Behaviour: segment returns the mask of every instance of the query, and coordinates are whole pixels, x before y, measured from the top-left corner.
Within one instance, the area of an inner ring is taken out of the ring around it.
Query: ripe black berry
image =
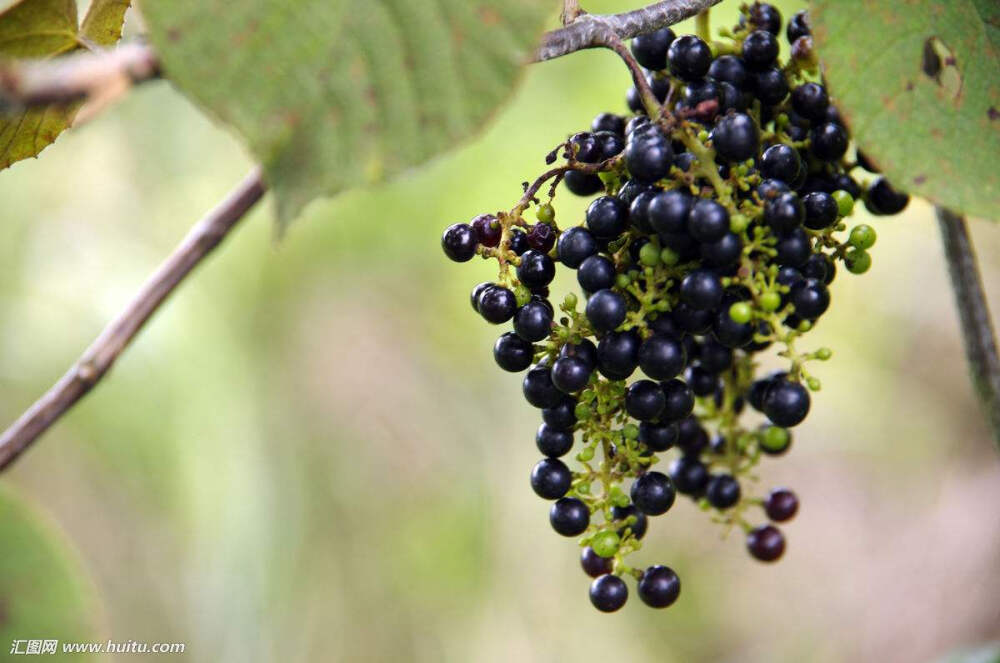
[[[705,269],[698,269],[685,276],[681,283],[680,292],[682,301],[694,308],[700,310],[714,309],[721,301],[724,293],[722,284],[718,276],[712,271]]]
[[[706,487],[706,497],[711,505],[716,508],[721,510],[729,508],[738,503],[741,495],[741,491],[739,483],[732,475],[726,474],[721,474],[710,477]]]
[[[800,383],[784,380],[776,380],[767,388],[763,401],[763,411],[774,424],[784,427],[791,427],[797,425],[803,421],[808,413],[810,406],[810,397],[808,391]]]
[[[680,591],[680,579],[673,570],[666,566],[658,565],[647,568],[637,586],[638,592],[642,601],[651,607],[658,608],[664,608],[673,604],[678,598]]]
[[[589,196],[604,190],[604,185],[601,179],[596,175],[576,170],[570,170],[564,174],[563,180],[568,190],[578,196]]]
[[[598,368],[605,377],[615,380],[622,380],[628,378],[634,371],[638,364],[638,356],[640,345],[640,337],[631,331],[609,333],[602,338],[597,347]]]
[[[597,252],[597,244],[593,236],[587,229],[580,227],[571,227],[560,234],[557,245],[557,254],[560,261],[565,265],[574,269],[580,266],[585,259]]]
[[[714,147],[720,156],[731,161],[743,161],[755,155],[759,146],[759,130],[753,119],[748,114],[731,112],[718,120],[711,136]]]
[[[630,529],[633,535],[637,539],[642,539],[646,532],[648,527],[648,521],[647,516],[636,508],[635,505],[630,504],[625,507],[616,506],[612,508],[612,517],[616,520],[624,521],[630,518],[635,518],[635,523],[624,525],[618,530],[619,536],[625,536],[625,529]]]
[[[761,102],[766,105],[775,105],[779,103],[788,95],[789,87],[783,72],[774,67],[752,72],[750,77],[751,87]]]
[[[738,322],[733,319],[728,310],[723,309],[717,313],[714,320],[712,330],[714,337],[720,345],[729,348],[742,348],[751,343],[754,333],[754,325],[749,322]]]
[[[782,234],[790,232],[802,224],[805,214],[802,202],[795,193],[783,193],[765,203],[764,218],[765,222],[777,233]]]
[[[627,602],[628,592],[625,582],[616,575],[606,574],[595,579],[590,586],[589,594],[591,602],[598,610],[608,613],[617,611]]]
[[[649,202],[646,211],[650,226],[657,232],[661,234],[681,233],[685,230],[688,217],[693,205],[693,200],[691,195],[680,190],[675,189],[655,193]]]
[[[778,56],[779,48],[777,39],[771,32],[764,30],[755,30],[744,39],[742,47],[742,58],[747,67],[754,70],[762,70],[773,66]]]
[[[587,529],[590,519],[590,514],[586,505],[577,498],[564,497],[557,500],[551,507],[549,516],[551,525],[556,532],[564,536],[571,537],[580,535]]]
[[[730,222],[729,214],[725,207],[716,201],[708,199],[699,199],[692,207],[687,220],[687,231],[696,240],[703,243],[716,242],[729,232]]]
[[[800,37],[811,35],[811,31],[808,14],[807,10],[800,10],[794,14],[787,24],[786,31],[787,38],[790,44],[794,44]]]
[[[478,299],[478,309],[483,318],[494,324],[499,324],[510,320],[513,316],[517,307],[516,299],[512,291],[502,286],[494,285],[483,290]]]
[[[627,312],[626,302],[623,296],[611,290],[605,289],[596,292],[588,299],[586,307],[586,315],[592,326],[599,331],[612,331],[624,322]]]
[[[784,537],[778,529],[771,525],[762,525],[751,530],[747,537],[747,547],[751,555],[761,561],[769,562],[777,560],[784,552],[785,544]]]
[[[796,113],[809,120],[820,121],[825,117],[829,103],[829,99],[826,89],[818,83],[809,82],[796,87],[791,94],[791,102]]]
[[[704,490],[709,478],[708,470],[702,462],[696,458],[689,456],[682,456],[672,462],[669,469],[670,476],[677,491],[683,494],[694,496],[700,495]]]
[[[684,80],[695,81],[703,78],[708,71],[711,60],[711,52],[709,46],[699,38],[693,35],[684,35],[674,40],[669,47],[667,57],[670,70],[672,74]]]
[[[450,226],[443,231],[441,243],[445,253],[452,261],[463,262],[470,260],[475,254],[478,243],[478,238],[474,229],[469,224],[459,223]]]
[[[516,270],[518,280],[528,288],[538,288],[546,286],[551,282],[555,274],[555,266],[552,260],[548,255],[532,249],[524,253],[521,257],[521,261]]]
[[[484,282],[476,285],[472,290],[470,294],[470,302],[474,311],[479,312],[479,298],[486,289],[493,286],[495,284],[488,282]]]
[[[643,182],[654,182],[662,178],[668,173],[673,161],[673,151],[669,141],[655,127],[653,133],[633,134],[627,143],[624,154],[625,164],[632,177]]]
[[[732,55],[724,55],[715,59],[709,67],[708,76],[713,79],[719,82],[728,82],[736,88],[740,89],[744,88],[747,82],[747,73],[746,68],[742,60]]]
[[[805,279],[792,287],[788,298],[795,307],[795,313],[805,319],[814,320],[823,314],[828,308],[830,301],[829,292],[822,282],[812,279]]]
[[[600,132],[595,134],[595,138],[600,148],[602,160],[609,159],[618,155],[624,150],[626,143],[624,139],[620,134],[608,132]]]
[[[714,242],[702,244],[700,248],[701,256],[707,266],[714,267],[725,267],[733,264],[738,260],[742,252],[743,246],[739,236],[731,232],[727,232],[718,240]]]
[[[891,215],[899,213],[907,206],[909,199],[907,194],[896,191],[885,178],[879,177],[869,188],[865,201],[867,209],[874,214],[881,215]]]
[[[665,69],[667,64],[667,50],[675,38],[675,34],[668,26],[654,32],[634,38],[631,44],[631,51],[635,58],[644,68],[654,71]]]
[[[655,334],[645,340],[640,347],[638,356],[640,369],[648,376],[656,380],[667,380],[677,376],[684,369],[687,359],[685,350],[682,344],[673,338],[663,335]]]
[[[802,168],[802,164],[797,150],[790,146],[783,144],[776,144],[764,151],[761,157],[759,166],[762,177],[771,178],[785,182],[792,182],[797,179]]]
[[[560,390],[567,393],[574,393],[584,388],[589,381],[593,368],[582,359],[577,357],[570,356],[557,359],[553,365],[551,375],[552,383]]]
[[[567,466],[560,460],[553,458],[544,458],[535,465],[531,472],[530,481],[532,487],[536,494],[544,499],[555,500],[565,495],[572,482],[572,474]]]
[[[522,389],[526,400],[533,406],[541,409],[556,406],[564,396],[563,392],[557,389],[552,382],[549,367],[544,365],[539,365],[529,370],[522,381]]]
[[[532,362],[534,349],[531,343],[521,338],[512,332],[507,332],[498,338],[493,349],[495,361],[503,370],[511,372],[519,372],[527,368]]]
[[[650,380],[640,380],[627,387],[625,398],[625,408],[629,415],[640,421],[648,421],[656,419],[663,411],[666,399],[662,390],[658,384]]]
[[[624,135],[626,123],[624,118],[619,115],[611,113],[601,113],[594,118],[590,127],[594,133],[605,131],[620,135]]]
[[[581,566],[584,572],[588,575],[595,578],[608,574],[612,571],[613,565],[613,559],[601,557],[595,553],[591,547],[588,546],[582,549],[580,560]]]
[[[673,505],[675,498],[675,490],[672,482],[668,476],[656,471],[649,471],[642,475],[633,483],[630,494],[633,503],[639,510],[648,515],[655,516],[665,513]]]
[[[626,229],[628,221],[628,207],[619,199],[612,196],[603,196],[593,201],[588,208],[586,214],[587,227],[596,238],[611,239],[618,237]]]
[[[797,496],[792,491],[782,488],[771,490],[764,502],[764,509],[769,519],[776,522],[784,522],[794,517],[797,512],[799,504]]]
[[[531,301],[518,309],[514,317],[514,330],[519,336],[527,341],[534,342],[540,341],[549,336],[553,319],[552,311],[540,301]]]
[[[777,251],[776,259],[780,265],[789,265],[795,267],[801,267],[812,254],[812,249],[809,235],[801,228],[795,228],[785,236],[781,237],[775,247]]]
[[[665,396],[665,405],[660,418],[665,421],[677,421],[687,416],[693,411],[694,403],[694,395],[688,384],[681,380],[676,378],[660,384]]]
[[[582,132],[572,136],[569,140],[570,148],[575,159],[583,163],[595,163],[601,160],[601,150],[594,137],[590,132]]]
[[[546,422],[540,425],[536,433],[536,446],[542,454],[548,457],[555,458],[563,456],[572,448],[573,442],[573,435],[571,431],[558,429]],[[543,416],[552,409],[548,408],[543,411]]]
[[[527,238],[527,234],[519,229],[512,229],[509,240],[509,249],[517,255],[520,256],[530,248]]]
[[[765,30],[775,35],[779,34],[781,25],[782,18],[779,10],[771,4],[758,2],[754,2],[749,8],[748,13],[749,23],[755,28],[761,30]],[[740,20],[741,25],[745,22],[741,15]]]
[[[527,234],[527,239],[528,243],[531,248],[544,254],[548,253],[554,245],[556,240],[556,234],[551,225],[543,223],[536,223]]]
[[[572,431],[576,421],[575,409],[576,401],[567,397],[554,406],[542,410],[542,415],[544,423],[548,429],[560,431]]]
[[[599,255],[592,255],[584,260],[579,267],[577,274],[578,282],[585,292],[595,292],[610,288],[614,285],[616,273],[614,264],[606,257]]]
[[[669,450],[676,443],[678,436],[678,430],[675,423],[665,424],[650,422],[642,422],[639,427],[639,441],[644,444],[651,450],[655,452],[661,452]]]
[[[833,161],[839,159],[846,151],[848,143],[847,133],[842,125],[827,122],[816,127],[810,132],[811,148],[812,154],[822,161]]]
[[[829,193],[819,191],[806,194],[802,199],[805,214],[804,225],[808,228],[815,230],[821,230],[832,226],[838,218],[838,207],[836,201]]]

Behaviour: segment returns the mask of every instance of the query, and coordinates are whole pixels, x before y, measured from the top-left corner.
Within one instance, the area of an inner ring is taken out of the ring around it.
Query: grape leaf
[[[185,93],[244,137],[263,168],[275,196],[280,230],[310,199],[395,175],[451,147],[480,127],[509,94],[552,9],[552,3],[529,0],[303,0],[291,4],[282,0],[141,0],[140,6],[167,76]]]
[[[0,493],[0,645],[5,653],[28,653],[28,642],[20,642],[14,650],[16,640],[45,639],[73,642],[97,641],[93,587],[62,535],[4,488]],[[96,660],[93,656],[80,654],[82,661]]]
[[[0,13],[0,56],[18,58],[41,58],[55,56],[80,48],[85,42],[106,46],[114,44],[120,37],[125,12],[129,4],[128,0],[93,0],[81,28],[78,28],[76,0],[22,0]],[[0,116],[0,170],[17,161],[35,156],[56,139],[72,122],[80,104],[72,104],[32,109]]]
[[[993,0],[908,0],[902,3],[892,0],[814,0],[812,7],[813,33],[831,92],[862,150],[874,160],[894,185],[965,215],[996,219],[1000,216],[1000,172],[993,163],[1000,152],[1000,4]]]

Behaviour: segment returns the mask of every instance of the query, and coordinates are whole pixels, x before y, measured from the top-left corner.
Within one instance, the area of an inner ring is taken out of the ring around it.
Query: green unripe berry
[[[781,302],[781,298],[779,293],[773,291],[769,291],[762,294],[759,300],[759,304],[764,311],[771,312],[776,311],[780,306]]]
[[[520,284],[514,288],[514,293],[518,307],[523,306],[529,302],[531,297],[531,293],[529,289]]]
[[[576,493],[583,495],[589,494],[591,489],[591,484],[587,482],[579,484],[576,488]]]
[[[802,320],[796,328],[798,332],[803,333],[808,332],[813,326],[811,321],[807,320]]]
[[[872,227],[866,224],[861,224],[852,229],[848,240],[851,245],[859,249],[865,250],[871,248],[874,244],[876,240],[876,232]]]
[[[818,360],[825,361],[829,360],[832,356],[832,350],[828,348],[824,347],[819,349],[815,352],[815,356]]]
[[[538,207],[536,214],[537,219],[543,223],[550,224],[555,220],[555,211],[551,204],[545,203]]]
[[[668,247],[664,247],[660,252],[660,261],[667,266],[672,266],[677,264],[680,258],[676,251]]]
[[[770,426],[764,429],[759,441],[760,446],[769,451],[775,452],[779,452],[787,447],[791,438],[788,430],[777,426]]]
[[[623,430],[623,434],[626,439],[633,440],[637,439],[639,435],[639,427],[633,423],[629,423],[624,426]]]
[[[630,499],[623,491],[619,485],[613,485],[610,490],[609,495],[609,502],[614,506],[625,507],[630,504]]]
[[[813,377],[809,377],[806,381],[808,388],[812,391],[819,391],[821,388],[821,383],[819,379]]]
[[[862,274],[868,271],[871,266],[871,257],[869,253],[863,249],[855,248],[847,253],[845,257],[845,264],[849,272],[856,274]]]
[[[852,213],[854,204],[854,199],[849,192],[842,190],[837,190],[831,194],[838,206],[838,211],[841,216],[848,216]]]
[[[652,243],[647,243],[639,250],[639,259],[642,264],[648,267],[653,267],[660,263],[660,250]]]
[[[709,134],[707,130],[701,129],[697,135],[699,141],[703,143],[707,142],[709,138]]]
[[[748,302],[736,302],[729,308],[729,314],[732,320],[740,324],[744,324],[749,323],[752,318],[752,308]]]
[[[594,447],[586,447],[582,450],[581,450],[577,456],[577,459],[582,462],[588,462],[593,459],[594,455]]]
[[[617,275],[615,280],[616,286],[622,289],[626,289],[631,282],[630,276],[626,273],[622,273]]]
[[[605,558],[613,557],[617,553],[620,543],[620,537],[616,532],[607,530],[596,533],[590,542],[590,546],[598,556]]]
[[[563,307],[570,310],[575,310],[578,302],[577,296],[573,293],[570,293],[565,296],[563,303]]]
[[[738,234],[744,232],[748,226],[749,222],[746,216],[739,214],[733,214],[730,218],[730,230],[733,232]]]
[[[578,403],[574,409],[574,413],[576,418],[581,421],[585,421],[590,419],[592,415],[591,409],[589,405],[585,403]]]

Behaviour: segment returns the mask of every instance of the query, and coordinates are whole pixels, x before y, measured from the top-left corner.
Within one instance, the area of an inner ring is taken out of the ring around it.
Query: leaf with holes
[[[1000,4],[993,0],[906,0],[813,0],[812,13],[815,39],[832,95],[849,124],[858,143],[895,186],[966,215],[995,219],[1000,218],[1000,172],[993,163],[1000,152]]]
[[[28,639],[42,638],[61,641],[82,642],[97,640],[96,599],[94,588],[62,534],[6,489],[0,491],[0,613],[0,644],[10,653],[30,654]],[[81,661],[96,660],[96,656],[82,655]]]
[[[531,0],[307,0],[291,3],[285,0],[143,0],[139,3],[166,73],[178,87],[243,136],[263,166],[276,198],[279,224],[284,227],[310,199],[399,173],[453,146],[479,128],[511,93],[522,66],[536,43],[553,4]]]
[[[128,0],[93,0],[82,27],[78,27],[76,0],[22,0],[0,13],[0,56],[15,58],[42,58],[54,56],[78,49],[87,41],[103,46],[113,45],[120,37],[125,12],[129,4]],[[54,141],[72,122],[79,104],[59,105],[0,115],[0,168],[5,168],[17,161],[35,156]]]

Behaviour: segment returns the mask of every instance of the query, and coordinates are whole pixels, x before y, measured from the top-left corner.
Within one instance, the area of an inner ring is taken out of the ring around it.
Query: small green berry
[[[802,320],[796,328],[800,333],[804,333],[809,331],[813,326],[811,321],[807,320]]]
[[[627,288],[631,282],[630,276],[626,273],[622,273],[617,275],[615,280],[616,286],[622,289]]]
[[[749,221],[748,221],[747,217],[741,214],[733,214],[730,218],[730,230],[733,232],[738,234],[744,232],[748,226]]]
[[[581,450],[577,456],[577,459],[582,462],[587,462],[593,459],[594,455],[594,447],[586,447]]]
[[[624,426],[623,430],[623,434],[626,439],[634,440],[638,438],[639,434],[639,427],[633,423],[629,423]]]
[[[707,130],[701,129],[697,135],[698,140],[705,144],[709,139],[709,134]]]
[[[578,300],[577,296],[573,293],[570,293],[565,296],[563,303],[563,308],[570,310],[575,310]]]
[[[808,388],[812,391],[819,391],[821,388],[821,383],[819,379],[813,377],[809,377],[806,381]]]
[[[730,307],[729,312],[730,318],[735,322],[742,324],[749,323],[752,318],[752,308],[748,302],[736,302]]]
[[[537,219],[543,223],[550,224],[555,220],[555,211],[552,205],[548,203],[544,203],[537,208],[536,215]]]
[[[609,494],[609,501],[613,506],[626,507],[631,503],[629,497],[623,491],[620,486],[616,484],[611,487]]]
[[[836,190],[831,194],[838,206],[838,211],[841,216],[848,216],[852,213],[854,204],[854,199],[849,192],[842,190]]]
[[[858,249],[865,250],[870,248],[875,244],[876,238],[876,231],[869,225],[865,224],[861,224],[852,229],[848,240],[850,244]]]
[[[871,266],[871,257],[869,253],[863,249],[855,248],[848,252],[845,257],[845,264],[849,272],[856,274],[862,274],[868,271]]]
[[[828,348],[824,347],[819,349],[815,352],[815,356],[818,360],[825,361],[829,360],[832,356],[832,350]]]
[[[652,243],[647,243],[639,250],[639,259],[642,264],[648,267],[655,267],[660,262],[660,250]]]
[[[787,429],[776,426],[769,426],[763,430],[760,440],[760,445],[765,449],[769,451],[780,451],[787,447],[790,441],[790,434]]]
[[[606,530],[596,533],[590,542],[590,546],[598,556],[605,558],[613,557],[617,553],[620,543],[620,536],[615,532],[610,530]]]
[[[676,251],[668,247],[664,247],[660,253],[660,261],[664,264],[668,266],[676,265],[679,261],[679,256]]]
[[[759,304],[764,311],[771,312],[776,311],[780,306],[781,302],[781,298],[779,293],[773,291],[769,291],[762,294],[759,300]]]
[[[592,415],[591,409],[589,405],[585,403],[578,403],[574,409],[574,413],[576,418],[581,421],[585,421],[590,419]]]

